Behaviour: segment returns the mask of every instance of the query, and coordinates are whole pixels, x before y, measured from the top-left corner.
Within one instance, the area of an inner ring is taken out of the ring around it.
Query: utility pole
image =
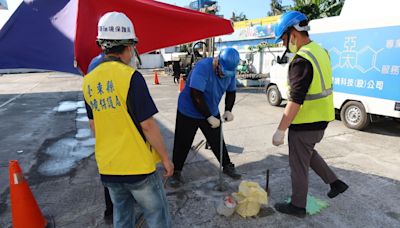
[[[203,7],[198,10],[201,12],[213,15],[217,15],[216,14],[218,11],[217,1],[211,1],[205,2],[201,6],[200,3],[203,3],[202,1],[199,0],[199,5],[199,6]],[[208,48],[207,53],[210,55],[207,57],[214,57],[214,47],[215,41],[214,36],[213,38],[209,38],[204,41],[207,43]],[[206,49],[206,47],[203,47],[203,53],[205,53]]]
[[[205,13],[213,15],[217,15],[216,14],[218,11],[217,1],[215,0],[194,0],[196,1],[192,1],[189,5],[189,8]],[[204,47],[203,48],[203,55],[208,52],[210,56],[214,56],[214,38],[209,38],[204,40],[208,48]],[[208,56],[203,56],[206,57]]]

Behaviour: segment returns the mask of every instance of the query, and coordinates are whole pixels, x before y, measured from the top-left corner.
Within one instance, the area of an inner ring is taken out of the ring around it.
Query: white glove
[[[222,117],[226,122],[232,121],[234,118],[233,114],[229,111],[225,111]]]
[[[211,116],[207,118],[208,123],[211,125],[211,128],[218,128],[220,125],[220,120],[217,118],[213,116]]]
[[[272,141],[273,145],[278,146],[284,144],[285,131],[284,131],[277,129],[273,136],[273,137]]]

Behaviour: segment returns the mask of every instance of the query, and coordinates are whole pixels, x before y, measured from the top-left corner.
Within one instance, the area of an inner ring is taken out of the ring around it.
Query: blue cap
[[[308,21],[308,20],[307,16],[300,12],[296,11],[288,11],[282,15],[278,21],[274,31],[275,35],[275,43],[277,43],[281,41],[282,40],[282,36],[287,32],[288,28],[298,24],[303,21]]]
[[[219,64],[224,75],[228,77],[235,77],[238,64],[239,64],[240,58],[239,54],[237,50],[233,48],[225,48],[227,49],[223,49],[219,54],[218,58]]]

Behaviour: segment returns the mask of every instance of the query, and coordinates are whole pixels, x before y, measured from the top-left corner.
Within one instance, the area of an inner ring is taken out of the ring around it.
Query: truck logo
[[[344,68],[357,69],[362,73],[366,73],[372,70],[376,70],[376,71],[380,72],[380,70],[376,65],[378,54],[385,48],[382,48],[375,50],[369,46],[365,46],[358,50],[356,49],[357,45],[357,36],[349,36],[344,38],[344,50],[340,51],[337,47],[332,47],[329,51],[332,58],[332,70],[339,68]]]

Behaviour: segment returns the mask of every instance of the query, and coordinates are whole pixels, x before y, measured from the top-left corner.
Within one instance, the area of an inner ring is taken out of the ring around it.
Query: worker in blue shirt
[[[218,105],[223,95],[226,94],[225,99],[225,111],[222,117],[227,121],[233,121],[232,109],[235,101],[236,93],[236,69],[240,60],[239,53],[233,48],[226,48],[215,58],[204,58],[197,63],[189,75],[184,89],[181,93],[178,100],[178,108],[176,120],[175,131],[173,154],[173,161],[175,169],[173,176],[169,179],[171,187],[180,187],[183,183],[181,172],[197,131],[200,128],[218,160],[220,156],[220,125],[221,123]],[[222,164],[224,173],[234,179],[240,179],[241,175],[236,172],[234,165],[230,160],[225,143],[223,141],[223,159]]]
[[[92,59],[88,67],[88,73],[92,71],[94,69],[101,63],[103,62],[104,54],[105,53],[100,53],[100,54]]]

